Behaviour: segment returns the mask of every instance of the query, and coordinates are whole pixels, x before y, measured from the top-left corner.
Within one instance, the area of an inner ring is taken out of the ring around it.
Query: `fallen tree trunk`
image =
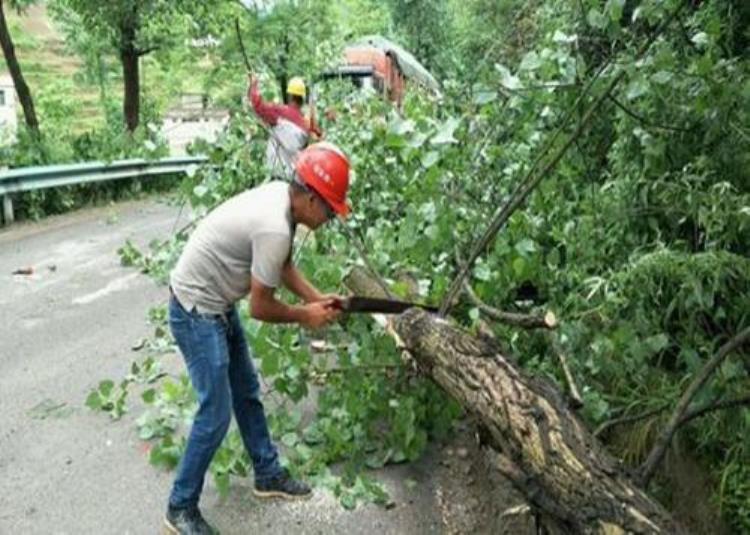
[[[633,483],[617,460],[610,456],[568,407],[559,391],[551,384],[528,376],[510,359],[500,353],[494,344],[471,335],[447,321],[420,310],[411,309],[389,322],[388,329],[413,358],[419,370],[437,382],[480,422],[488,443],[497,453],[495,464],[542,514],[565,533],[679,533],[683,532],[666,510]],[[360,293],[365,293],[366,289],[357,285],[359,276],[349,278],[348,285]]]

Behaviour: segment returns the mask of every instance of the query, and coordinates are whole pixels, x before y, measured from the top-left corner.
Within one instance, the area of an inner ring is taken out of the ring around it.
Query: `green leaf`
[[[515,246],[516,251],[522,256],[526,257],[533,253],[537,251],[537,247],[534,241],[530,239],[526,238],[517,243]]]
[[[93,410],[100,410],[102,405],[102,400],[100,395],[98,391],[94,390],[94,391],[90,392],[86,399],[85,404],[88,407]]]
[[[314,453],[313,449],[304,443],[300,442],[295,445],[294,449],[303,461],[303,462],[307,462],[309,460],[313,457]]]
[[[297,443],[299,439],[297,432],[290,432],[283,435],[281,439],[281,442],[288,447],[294,447]]]
[[[622,17],[625,0],[608,0],[605,9],[609,15],[610,20],[614,23],[618,23]]]
[[[300,371],[299,367],[295,365],[290,365],[286,370],[286,375],[292,380],[299,378],[301,372]]]
[[[280,369],[279,356],[277,352],[272,349],[269,349],[262,354],[261,359],[261,371],[264,376],[273,376],[278,374]]]
[[[156,390],[152,388],[144,391],[141,395],[142,400],[146,403],[149,404],[153,403],[155,399],[156,395]]]
[[[104,380],[99,383],[98,389],[103,398],[108,398],[111,393],[115,383],[111,380]]]
[[[421,159],[422,166],[426,169],[428,169],[438,162],[440,158],[440,154],[436,151],[430,151],[423,155]]]
[[[472,100],[474,104],[479,105],[484,105],[493,102],[497,100],[498,96],[497,92],[488,90],[481,90],[474,93]]]
[[[162,386],[162,390],[164,398],[168,401],[173,402],[177,401],[180,397],[181,389],[179,385],[173,382],[167,381]]]
[[[652,354],[658,353],[664,349],[669,345],[669,339],[664,333],[660,333],[657,335],[651,336],[644,340],[644,342],[648,347]]]
[[[522,60],[519,68],[522,70],[531,71],[538,69],[542,63],[541,59],[536,51],[530,51],[524,56]]]
[[[425,133],[417,132],[408,139],[407,144],[410,147],[416,149],[422,147],[422,146],[429,136]]]
[[[662,85],[670,83],[673,79],[673,74],[670,72],[661,70],[653,74],[650,78],[652,82]]]
[[[389,131],[400,136],[404,136],[415,131],[415,122],[410,119],[403,119],[396,117],[390,124]]]
[[[566,44],[574,42],[577,40],[577,35],[573,34],[574,35],[568,35],[559,30],[555,30],[552,38],[554,42],[559,43],[564,43]]]
[[[587,17],[587,21],[590,26],[596,29],[601,30],[605,29],[608,24],[607,18],[599,11],[593,8],[588,11]]]
[[[391,132],[386,135],[385,144],[386,147],[399,148],[407,146],[407,143],[405,137],[399,134],[393,133]]]
[[[181,448],[175,444],[171,436],[166,436],[160,440],[157,444],[153,446],[149,452],[149,461],[154,465],[169,469],[173,469],[178,464],[181,454]]]
[[[221,497],[225,497],[229,494],[230,477],[229,473],[219,473],[214,475],[214,481],[216,485],[218,493]]]
[[[500,83],[505,87],[510,90],[515,90],[524,87],[519,78],[513,75],[508,68],[500,64],[496,64],[495,69],[500,73],[501,77]]]
[[[474,276],[479,280],[486,282],[490,280],[492,276],[492,272],[488,265],[484,263],[475,265],[477,266],[474,269]]]
[[[201,184],[198,185],[193,188],[193,194],[199,199],[204,197],[209,191],[209,189],[205,186]]]
[[[547,264],[551,267],[555,267],[559,266],[561,260],[559,250],[556,248],[550,250],[546,257]]]
[[[626,92],[626,98],[629,100],[633,100],[648,93],[649,89],[648,83],[643,79],[636,79],[630,83]]]
[[[460,119],[454,118],[450,118],[440,126],[436,135],[431,140],[432,145],[437,145],[451,143],[457,143],[457,140],[453,136],[453,134],[460,123]]]
[[[353,510],[356,505],[356,498],[352,493],[344,492],[340,498],[340,502],[345,509],[349,510]]]
[[[707,47],[710,43],[710,38],[706,32],[699,32],[691,37],[691,41],[699,48],[703,48]]]

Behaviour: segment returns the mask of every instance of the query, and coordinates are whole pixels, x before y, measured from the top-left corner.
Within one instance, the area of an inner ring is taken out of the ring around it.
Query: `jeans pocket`
[[[176,299],[174,296],[170,296],[167,311],[167,320],[171,330],[174,332],[172,334],[176,336],[175,329],[184,329],[185,325],[190,321],[189,315]]]

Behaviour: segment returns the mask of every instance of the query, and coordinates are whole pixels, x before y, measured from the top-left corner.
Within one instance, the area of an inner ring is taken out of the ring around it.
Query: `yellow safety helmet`
[[[304,82],[302,78],[298,77],[294,77],[289,80],[287,88],[287,94],[301,97],[305,99],[306,93],[306,87]]]

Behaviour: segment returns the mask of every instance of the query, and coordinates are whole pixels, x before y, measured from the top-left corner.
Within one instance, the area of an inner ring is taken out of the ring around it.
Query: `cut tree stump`
[[[529,376],[491,342],[471,335],[448,321],[418,309],[411,309],[401,315],[391,317],[387,330],[410,355],[420,372],[430,377],[452,396],[480,423],[485,442],[497,453],[494,464],[501,473],[511,480],[555,531],[566,533],[596,533],[605,534],[630,533],[685,533],[683,529],[660,504],[650,497],[629,478],[621,463],[611,456],[568,406],[558,389],[550,383]],[[378,296],[380,292],[371,285],[361,284],[368,276],[360,272],[347,278],[347,286],[359,294]]]

